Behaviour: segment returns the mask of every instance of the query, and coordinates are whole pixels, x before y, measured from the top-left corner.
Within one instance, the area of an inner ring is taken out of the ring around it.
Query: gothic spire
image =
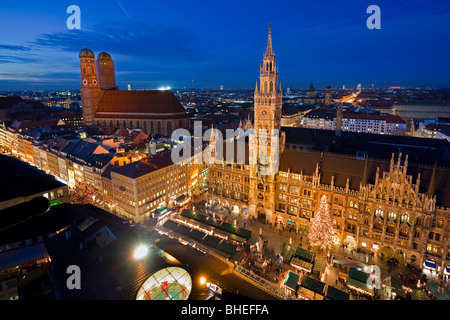
[[[265,56],[274,56],[274,54],[272,46],[271,29],[271,25],[269,22],[269,30],[267,46],[265,54]]]

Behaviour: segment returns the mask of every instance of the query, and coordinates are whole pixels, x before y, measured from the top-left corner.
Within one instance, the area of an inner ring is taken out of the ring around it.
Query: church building
[[[169,90],[119,90],[116,84],[114,62],[110,54],[101,51],[95,62],[95,54],[90,50],[86,48],[79,51],[81,78],[82,85],[81,92],[83,120],[85,125],[94,125],[113,126],[117,128],[141,129],[147,134],[156,133],[169,136],[175,128],[189,128],[190,122],[188,114],[175,95]]]

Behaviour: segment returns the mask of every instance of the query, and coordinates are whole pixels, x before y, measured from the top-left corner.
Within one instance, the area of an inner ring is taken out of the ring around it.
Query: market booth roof
[[[294,267],[300,269],[301,269],[307,272],[311,272],[311,270],[313,266],[312,264],[298,258],[295,257],[291,259],[290,264]]]
[[[354,267],[349,269],[347,285],[366,292],[370,294],[373,294],[373,286],[367,283],[371,283],[372,279],[371,280],[369,274],[366,273],[357,269],[357,268]]]
[[[178,203],[184,202],[183,201],[187,198],[185,194],[183,194],[181,195],[176,198],[175,199],[174,201]]]
[[[153,211],[152,214],[157,217],[162,215],[171,210],[167,208],[163,206],[164,207],[161,207]]]
[[[318,294],[323,296],[324,294],[324,289],[326,284],[318,280],[311,277],[305,275],[302,279],[301,286],[310,290]]]
[[[328,286],[327,289],[326,298],[330,299],[331,300],[349,300],[349,293],[343,291],[336,288],[332,286]]]
[[[295,291],[300,278],[301,277],[297,274],[291,271],[289,271],[289,272],[284,283],[284,286],[288,287],[290,289]]]
[[[414,300],[428,300],[427,294],[422,290],[417,289],[413,289],[411,295],[411,299]]]
[[[300,247],[299,246],[295,252],[295,255],[296,257],[305,261],[311,263],[314,261],[315,255],[313,252],[307,250]]]
[[[295,252],[294,248],[286,244],[285,244],[282,250],[281,255],[283,258],[284,262],[289,264],[290,261]]]

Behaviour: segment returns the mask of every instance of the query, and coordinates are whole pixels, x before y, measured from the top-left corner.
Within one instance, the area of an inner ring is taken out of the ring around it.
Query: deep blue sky
[[[78,51],[86,46],[97,54],[103,50],[109,52],[115,61],[117,82],[122,90],[129,84],[135,89],[152,89],[164,86],[191,88],[194,76],[196,88],[254,88],[267,39],[268,23],[272,23],[273,42],[283,88],[307,88],[312,81],[316,86],[351,87],[361,82],[364,87],[382,87],[392,85],[450,87],[450,1],[438,0],[398,1],[394,0],[270,1],[239,0],[177,1],[92,0],[88,1],[18,1],[0,3],[0,90],[24,90],[65,88],[74,89],[80,87]],[[367,7],[374,4],[381,8],[381,30],[370,30],[366,27]],[[81,8],[81,30],[67,30],[67,6],[75,4]]]

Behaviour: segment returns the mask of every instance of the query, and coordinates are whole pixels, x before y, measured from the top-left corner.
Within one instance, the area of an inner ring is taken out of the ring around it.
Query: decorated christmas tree
[[[316,213],[310,227],[309,239],[310,245],[318,247],[323,250],[326,250],[331,248],[333,241],[333,229],[327,197],[323,195],[319,206],[316,211]]]
[[[103,208],[102,194],[94,187],[85,183],[77,183],[75,187],[70,192],[70,203],[75,204],[91,204],[98,207]]]

